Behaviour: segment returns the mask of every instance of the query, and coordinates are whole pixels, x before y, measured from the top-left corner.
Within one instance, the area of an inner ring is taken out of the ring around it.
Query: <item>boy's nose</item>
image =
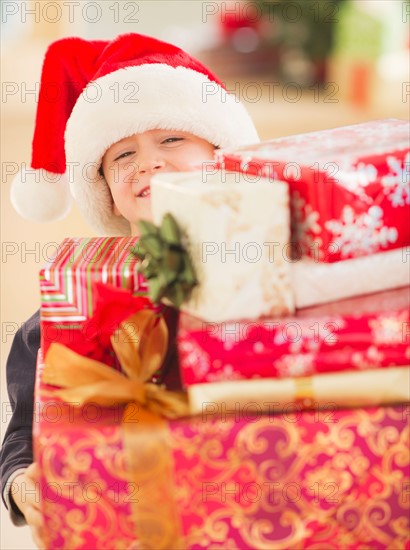
[[[165,163],[163,161],[156,159],[157,160],[152,159],[154,160],[144,160],[138,164],[138,168],[137,169],[138,173],[142,174],[149,173],[159,170],[164,167]]]

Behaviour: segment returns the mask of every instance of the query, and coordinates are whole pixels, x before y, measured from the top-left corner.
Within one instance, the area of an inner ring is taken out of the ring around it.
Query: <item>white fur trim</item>
[[[156,128],[186,131],[204,139],[221,148],[240,146],[258,142],[259,138],[249,114],[236,97],[229,94],[220,86],[201,73],[182,67],[173,67],[163,64],[148,64],[117,70],[89,84],[78,99],[67,124],[65,136],[67,162],[73,166],[74,177],[70,179],[71,190],[82,213],[99,234],[118,235],[129,235],[129,224],[125,219],[114,215],[110,191],[104,179],[98,176],[98,169],[105,151],[114,143],[125,137]]]
[[[48,222],[60,220],[66,216],[70,210],[72,202],[69,186],[65,175],[50,173],[43,169],[30,169],[23,168],[14,178],[11,185],[10,198],[12,204],[16,210],[22,217],[34,222]]]

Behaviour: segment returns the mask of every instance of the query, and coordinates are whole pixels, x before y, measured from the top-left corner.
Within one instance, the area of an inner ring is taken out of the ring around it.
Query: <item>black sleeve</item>
[[[15,334],[6,366],[7,372],[7,384],[12,416],[4,437],[0,458],[1,488],[3,501],[7,505],[4,498],[7,481],[16,470],[26,467],[33,462],[32,435],[32,429],[34,405],[34,388],[37,354],[40,344],[40,312],[39,310],[25,322]],[[11,500],[14,513],[18,511]]]

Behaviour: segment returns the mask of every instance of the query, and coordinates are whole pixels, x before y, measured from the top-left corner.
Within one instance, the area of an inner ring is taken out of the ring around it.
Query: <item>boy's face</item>
[[[143,133],[133,135],[114,144],[107,150],[103,158],[102,165],[105,178],[110,188],[114,203],[114,214],[123,216],[130,222],[132,234],[137,234],[137,222],[141,219],[151,219],[150,180],[152,175],[160,171],[165,172],[188,171],[204,161],[213,159],[215,147],[203,139],[186,132],[165,130],[150,130]]]

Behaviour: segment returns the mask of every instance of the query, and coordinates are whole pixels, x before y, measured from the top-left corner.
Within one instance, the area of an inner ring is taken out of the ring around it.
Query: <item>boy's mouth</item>
[[[138,198],[144,198],[149,197],[151,193],[150,190],[150,186],[146,186],[135,196]]]

